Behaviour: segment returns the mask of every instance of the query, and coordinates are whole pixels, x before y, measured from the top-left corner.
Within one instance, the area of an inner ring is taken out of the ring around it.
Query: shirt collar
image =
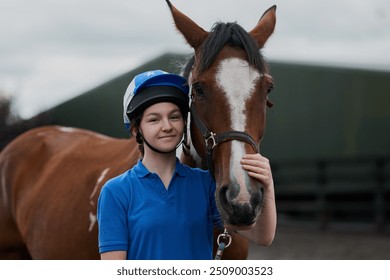
[[[135,166],[134,165],[134,170],[139,178],[143,178],[147,176],[152,173],[143,165],[141,158]],[[184,177],[185,175],[185,170],[183,166],[183,164],[181,164],[179,159],[177,157],[176,159],[176,163],[175,170],[174,174],[176,174],[179,176]]]

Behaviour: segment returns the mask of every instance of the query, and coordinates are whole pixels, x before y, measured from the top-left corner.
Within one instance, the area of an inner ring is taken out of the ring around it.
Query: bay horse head
[[[274,30],[276,19],[275,13],[276,6],[269,8],[263,15],[255,27],[249,33],[236,23],[216,23],[210,32],[206,31],[166,0],[169,6],[176,26],[188,43],[194,50],[194,55],[185,67],[183,75],[187,78],[191,89],[191,117],[190,126],[191,156],[198,166],[209,169],[216,182],[216,201],[218,209],[226,227],[245,228],[252,227],[261,211],[263,200],[263,187],[260,183],[249,176],[242,168],[240,161],[244,154],[251,153],[258,153],[260,148],[260,142],[264,134],[266,122],[266,107],[272,105],[268,99],[268,95],[273,86],[272,78],[268,73],[267,65],[260,51]]]

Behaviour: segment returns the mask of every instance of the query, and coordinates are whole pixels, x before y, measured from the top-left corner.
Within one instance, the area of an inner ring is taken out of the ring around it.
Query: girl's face
[[[161,151],[172,151],[182,139],[184,130],[184,119],[178,106],[169,102],[160,102],[162,103],[157,103],[147,108],[143,113],[140,125],[140,130],[146,141],[152,146]],[[145,149],[149,148],[145,145]]]

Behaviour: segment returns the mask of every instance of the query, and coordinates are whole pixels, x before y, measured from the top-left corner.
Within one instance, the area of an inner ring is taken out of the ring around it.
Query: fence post
[[[384,190],[384,167],[385,163],[383,158],[378,158],[375,162],[375,175],[376,185],[375,208],[375,220],[376,228],[378,232],[384,232],[385,226],[385,213]]]
[[[321,230],[326,230],[328,222],[328,214],[326,202],[326,189],[325,191],[327,181],[326,170],[326,166],[327,168],[325,161],[322,160],[317,163],[318,174],[317,181],[318,187],[317,200],[318,206],[317,206],[319,226]]]

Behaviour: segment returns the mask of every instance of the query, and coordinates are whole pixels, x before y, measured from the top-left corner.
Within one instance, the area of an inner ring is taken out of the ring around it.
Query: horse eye
[[[274,84],[272,83],[268,86],[267,91],[267,95],[271,93],[270,92],[274,89]]]
[[[274,103],[268,99],[270,92],[274,89],[274,85],[275,84],[271,83],[268,85],[266,97],[267,97],[267,102],[266,100],[267,105],[269,108],[273,107]]]
[[[193,83],[192,89],[193,87],[193,91],[195,91],[196,95],[200,97],[204,97],[204,92],[202,88],[199,83],[195,83],[194,85]]]

